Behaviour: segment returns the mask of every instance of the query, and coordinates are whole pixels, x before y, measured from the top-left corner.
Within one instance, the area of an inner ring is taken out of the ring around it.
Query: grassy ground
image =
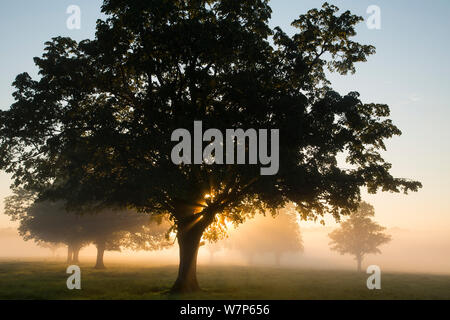
[[[66,287],[66,281],[68,276],[65,272],[66,265],[55,262],[26,262],[0,261],[0,299],[55,299],[59,300],[78,299],[170,299],[176,298],[193,299],[284,299],[292,300],[307,299],[450,299],[450,276],[386,273],[382,273],[382,289],[369,291],[366,286],[367,275],[348,271],[335,271],[292,269],[257,267],[217,266],[200,266],[198,274],[200,284],[205,291],[199,294],[181,297],[171,297],[166,294],[176,276],[176,266],[158,267],[129,266],[121,264],[109,265],[107,270],[101,271],[94,270],[91,264],[81,264],[82,274],[81,278],[82,290],[69,291]]]

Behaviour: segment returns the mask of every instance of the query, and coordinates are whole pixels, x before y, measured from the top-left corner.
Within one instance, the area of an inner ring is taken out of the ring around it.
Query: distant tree
[[[43,248],[49,249],[51,251],[52,257],[53,258],[57,257],[56,253],[58,249],[64,246],[64,244],[60,243],[45,242],[41,242],[37,244]]]
[[[291,253],[296,252],[300,253],[304,251],[303,240],[300,227],[298,213],[296,216],[295,212],[282,209],[275,218],[277,221],[271,223],[266,230],[269,233],[274,235],[273,239],[267,246],[274,255],[276,265],[280,265],[280,261],[283,254],[291,252]]]
[[[253,263],[254,256],[258,254],[270,253],[274,255],[276,265],[280,265],[281,258],[284,253],[293,252],[303,252],[304,248],[300,227],[298,223],[298,215],[294,212],[287,209],[282,209],[274,216],[259,216],[243,225],[231,233],[229,240],[232,249],[237,250],[247,256],[249,263]]]
[[[95,268],[100,269],[105,268],[103,260],[105,251],[119,251],[123,248],[131,248],[135,250],[156,250],[167,246],[171,244],[166,238],[170,225],[166,219],[151,216],[133,211],[103,210],[95,214],[90,213],[78,214],[66,210],[64,204],[46,201],[29,203],[28,199],[34,199],[22,189],[5,200],[5,214],[20,222],[19,233],[25,240],[34,240],[39,246],[63,243],[68,246],[67,263],[79,263],[79,249],[93,242],[97,249],[97,258]]]
[[[112,210],[111,209],[82,215],[80,220],[83,237],[87,240],[91,241],[97,247],[97,258],[95,268],[100,269],[104,269],[104,251],[120,251],[125,248],[150,251],[157,250],[170,246],[172,243],[168,237],[168,232],[171,226],[167,219],[163,217],[150,216],[145,213],[140,213],[130,210]]]
[[[357,263],[357,271],[360,272],[362,267],[362,262],[366,254],[380,254],[381,252],[378,247],[391,241],[391,236],[382,232],[386,229],[370,219],[375,215],[374,207],[366,202],[362,202],[356,212],[352,213],[348,219],[342,222],[340,228],[335,230],[329,234],[331,240],[330,244],[331,250],[338,251],[341,255],[345,254],[349,254],[354,256]]]
[[[36,198],[35,194],[22,189],[16,189],[12,196],[5,198],[4,205],[4,211],[6,215],[10,216],[11,220],[19,222],[18,230],[20,235],[26,241],[33,240],[38,245],[55,244],[62,243],[67,246],[67,263],[79,263],[79,251],[91,242],[84,239],[82,232],[82,227],[80,221],[80,217],[72,213],[61,210],[63,204],[50,202],[44,203],[35,202]]]
[[[215,242],[206,243],[206,242],[201,243],[201,245],[205,248],[209,255],[209,263],[212,264],[214,263],[214,258],[215,254],[226,248],[226,240],[228,239],[223,239]]]
[[[332,90],[327,71],[343,74],[355,72],[355,63],[366,61],[375,51],[373,46],[360,44],[351,39],[356,35],[355,26],[364,19],[327,3],[300,16],[292,24],[298,31],[291,36],[269,25],[272,11],[267,0],[132,1],[104,0],[102,10],[107,19],[98,21],[95,39],[78,42],[69,38],[57,37],[46,43],[43,57],[34,59],[39,71],[39,79],[34,79],[27,73],[19,74],[15,81],[14,102],[8,110],[0,112],[0,168],[14,175],[14,186],[38,191],[40,198],[60,199],[73,208],[99,205],[137,208],[153,214],[168,213],[175,224],[180,251],[179,273],[171,291],[179,293],[199,290],[196,272],[198,250],[203,234],[219,215],[240,222],[249,211],[260,212],[282,208],[286,203],[295,202],[303,219],[314,219],[329,213],[336,217],[355,210],[360,200],[360,189],[366,186],[371,194],[381,190],[394,192],[418,190],[420,183],[390,175],[391,165],[384,160],[380,152],[385,148],[385,140],[402,133],[389,119],[390,111],[388,105],[362,102],[358,93],[351,92],[343,96]],[[171,161],[173,131],[180,128],[190,129],[196,120],[202,120],[204,129],[279,129],[279,171],[274,175],[261,175],[260,165],[183,164],[177,166]],[[347,153],[346,162],[352,166],[339,166],[338,156]]]

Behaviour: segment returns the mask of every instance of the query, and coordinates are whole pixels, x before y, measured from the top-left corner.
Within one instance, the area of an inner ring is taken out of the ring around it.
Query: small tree
[[[328,234],[331,240],[330,245],[331,249],[340,253],[341,255],[346,254],[354,255],[357,262],[357,269],[360,273],[363,259],[366,254],[377,254],[382,253],[378,247],[383,244],[387,243],[391,240],[391,236],[382,232],[386,229],[370,219],[375,215],[374,207],[366,202],[362,202],[357,211],[352,214],[349,219],[341,223],[341,227]]]

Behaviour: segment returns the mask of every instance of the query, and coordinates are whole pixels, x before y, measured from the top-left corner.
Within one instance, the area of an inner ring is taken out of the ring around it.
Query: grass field
[[[316,299],[450,299],[450,276],[415,274],[382,273],[382,290],[368,290],[366,286],[367,275],[348,271],[336,271],[292,269],[259,267],[217,266],[199,266],[198,277],[204,292],[194,295],[179,297],[168,296],[166,292],[176,278],[176,266],[160,267],[146,267],[139,265],[110,264],[106,270],[98,271],[92,268],[92,264],[80,264],[82,271],[81,281],[82,290],[69,291],[66,286],[67,277],[65,264],[56,262],[38,262],[0,261],[0,299],[42,299],[59,300],[82,299],[179,299],[285,299],[289,300]]]

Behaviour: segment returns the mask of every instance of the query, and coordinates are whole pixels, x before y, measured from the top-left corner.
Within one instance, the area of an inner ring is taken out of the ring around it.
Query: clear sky
[[[358,29],[357,41],[377,46],[377,54],[371,57],[367,63],[359,64],[356,75],[346,77],[332,76],[333,85],[336,90],[343,94],[349,91],[359,91],[364,102],[388,103],[391,107],[392,118],[402,131],[403,135],[390,141],[385,156],[393,164],[393,175],[420,180],[425,187],[418,193],[407,196],[392,194],[364,195],[364,199],[375,205],[378,221],[386,226],[410,229],[450,231],[450,171],[448,167],[450,156],[450,132],[448,121],[450,114],[450,62],[448,58],[450,31],[450,0],[423,1],[419,0],[356,0],[329,1],[329,2],[367,18],[366,11],[369,5],[378,5],[381,10],[381,30],[369,30],[364,22]],[[0,1],[0,36],[2,40],[0,51],[0,108],[5,109],[13,102],[11,84],[17,74],[27,71],[35,77],[36,73],[32,58],[41,55],[46,41],[55,36],[69,36],[77,40],[94,37],[96,19],[100,18],[100,0],[36,0]],[[290,25],[291,21],[309,9],[321,6],[322,1],[304,0],[272,0],[271,4],[273,11],[272,26],[280,26],[289,33],[296,31]],[[69,5],[78,5],[81,9],[81,30],[70,30],[65,26],[68,15],[65,11]],[[0,200],[8,195],[10,180],[5,174],[0,174]],[[11,225],[3,213],[0,207],[0,227],[6,227]]]

